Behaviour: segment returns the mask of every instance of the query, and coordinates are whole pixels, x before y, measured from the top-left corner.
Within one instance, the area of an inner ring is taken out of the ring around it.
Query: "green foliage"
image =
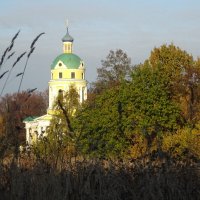
[[[102,157],[110,157],[122,155],[127,146],[127,140],[126,142],[124,131],[123,133],[120,105],[119,88],[114,88],[104,91],[101,95],[97,95],[94,101],[89,103],[86,103],[76,116],[74,120],[75,131],[79,132],[80,135],[78,143],[79,147],[82,152],[93,156]]]
[[[132,77],[132,81],[124,84],[121,98],[124,103],[124,108],[128,121],[129,126],[131,125],[132,129],[140,131],[143,135],[149,139],[149,143],[155,137],[160,134],[162,135],[165,131],[172,131],[178,128],[181,117],[180,116],[180,111],[177,105],[173,103],[170,94],[168,77],[163,74],[159,67],[156,69],[152,69],[147,63],[146,65],[137,67],[134,71]]]
[[[162,136],[164,132],[176,130],[179,126],[181,120],[180,111],[177,105],[172,102],[170,94],[168,77],[163,76],[158,68],[154,70],[148,65],[140,66],[134,70],[131,82],[125,81],[118,87],[111,88],[96,96],[95,100],[84,105],[83,108],[77,116],[75,121],[78,128],[78,132],[80,133],[80,147],[84,153],[88,153],[97,156],[111,156],[122,155],[130,144],[137,133],[143,134],[147,140],[149,144],[158,136]]]

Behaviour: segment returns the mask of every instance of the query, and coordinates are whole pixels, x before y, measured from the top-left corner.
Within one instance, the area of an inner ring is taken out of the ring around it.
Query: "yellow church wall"
[[[58,69],[60,70],[56,69],[55,70],[51,70],[51,79],[54,80],[61,79],[59,80],[66,79],[75,79],[73,80],[80,79],[84,79],[84,75],[85,71],[84,69]],[[74,72],[75,74],[75,78],[71,78],[71,73]],[[59,78],[59,73],[62,73],[62,78]]]
[[[81,80],[60,80],[56,81],[51,81],[50,80],[49,85],[53,86],[57,86],[55,85],[62,87],[72,85],[76,86],[74,85],[85,85],[86,83],[86,81],[85,80],[79,81]]]
[[[56,88],[56,91],[63,90],[65,91],[69,89],[70,86],[74,86],[77,89],[84,87],[86,87],[87,84],[86,81],[59,81],[53,82],[55,81],[51,81],[50,80],[49,85],[51,91],[51,88],[55,91]]]

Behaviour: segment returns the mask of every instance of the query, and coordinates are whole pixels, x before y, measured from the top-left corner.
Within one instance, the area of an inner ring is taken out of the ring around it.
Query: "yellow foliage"
[[[170,133],[166,135],[163,139],[162,147],[163,151],[170,153],[173,156],[179,156],[184,157],[190,155],[197,157],[195,158],[200,158],[200,130],[198,129],[193,129],[185,128],[179,130],[175,133],[174,134]]]
[[[180,157],[184,158],[191,157],[191,156],[199,159],[200,157],[200,123],[198,128],[198,126],[194,129],[189,128],[185,128],[177,130],[175,133],[163,133],[162,142],[161,142],[160,138],[155,138],[151,145],[148,148],[147,141],[144,136],[143,136],[139,133],[135,133],[133,140],[132,138],[132,143],[134,144],[129,147],[129,155],[127,155],[131,158],[138,158],[148,153],[148,154],[159,150],[159,144],[161,144],[161,147],[162,151],[173,157]]]
[[[143,156],[148,153],[150,153],[157,150],[158,146],[157,145],[158,141],[156,139],[152,142],[151,147],[148,147],[146,138],[142,135],[140,134],[142,133],[137,133],[134,135],[133,142],[133,146],[132,144],[129,148],[129,156],[130,158],[134,158],[135,159]]]

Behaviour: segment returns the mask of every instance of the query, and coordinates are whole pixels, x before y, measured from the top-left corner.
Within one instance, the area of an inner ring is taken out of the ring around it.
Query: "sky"
[[[173,44],[193,55],[195,59],[200,56],[200,0],[72,0],[0,0],[0,58],[9,43],[15,34],[20,28],[20,33],[14,46],[15,54],[10,62],[6,62],[1,70],[0,74],[7,70],[21,53],[29,49],[31,43],[36,36],[42,32],[46,33],[37,41],[35,51],[31,56],[26,70],[22,85],[22,89],[36,88],[40,91],[47,89],[50,78],[50,65],[57,56],[62,53],[62,38],[66,32],[66,18],[69,22],[69,33],[74,39],[73,52],[84,60],[86,67],[86,77],[88,84],[96,80],[97,76],[97,68],[101,66],[101,60],[104,60],[111,50],[121,49],[126,52],[131,59],[133,65],[143,63],[149,56],[154,47],[158,47],[164,44]],[[16,74],[21,72],[25,64],[25,59],[22,59],[14,68],[5,90],[4,94],[9,93],[16,92],[19,86],[20,79],[15,77]],[[0,82],[0,91],[5,80],[6,75]]]

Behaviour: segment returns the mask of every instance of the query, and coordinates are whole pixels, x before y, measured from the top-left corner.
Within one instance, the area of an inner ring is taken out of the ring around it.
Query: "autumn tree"
[[[170,91],[175,102],[177,102],[180,106],[184,117],[187,122],[194,124],[199,120],[197,114],[198,116],[199,109],[198,109],[200,102],[199,98],[200,70],[199,59],[196,61],[194,61],[193,57],[187,53],[187,52],[172,44],[168,45],[163,45],[158,48],[154,48],[149,58],[146,62],[148,62],[154,69],[159,66],[162,72],[169,77],[170,87]]]
[[[0,136],[2,141],[5,141],[0,144],[6,144],[6,149],[5,147],[1,146],[2,147],[2,151],[7,149],[7,148],[11,148],[16,145],[15,144],[16,142],[19,143],[25,142],[25,131],[23,121],[23,119],[29,116],[39,116],[43,115],[46,111],[47,107],[47,102],[45,92],[38,92],[31,90],[27,90],[29,91],[24,91],[19,93],[9,94],[1,98],[0,103]]]
[[[180,127],[182,123],[181,118],[181,113],[179,107],[172,101],[172,97],[170,91],[169,77],[164,74],[163,73],[159,66],[158,66],[156,70],[152,69],[149,64],[145,64],[140,66],[133,71],[132,77],[132,81],[125,84],[124,88],[121,94],[121,98],[124,106],[123,110],[124,110],[127,119],[127,125],[129,126],[130,136],[134,138],[134,131],[139,132],[144,136],[147,140],[148,145],[150,145],[156,137],[162,137],[167,132],[172,132]]]
[[[109,54],[107,55],[106,59],[101,61],[102,65],[102,67],[98,68],[97,71],[97,80],[94,84],[94,86],[95,92],[99,93],[101,91],[106,88],[111,87],[118,84],[124,79],[125,79],[130,76],[130,73],[132,69],[131,60],[128,56],[123,50],[119,49],[115,50],[117,51],[110,50]]]

